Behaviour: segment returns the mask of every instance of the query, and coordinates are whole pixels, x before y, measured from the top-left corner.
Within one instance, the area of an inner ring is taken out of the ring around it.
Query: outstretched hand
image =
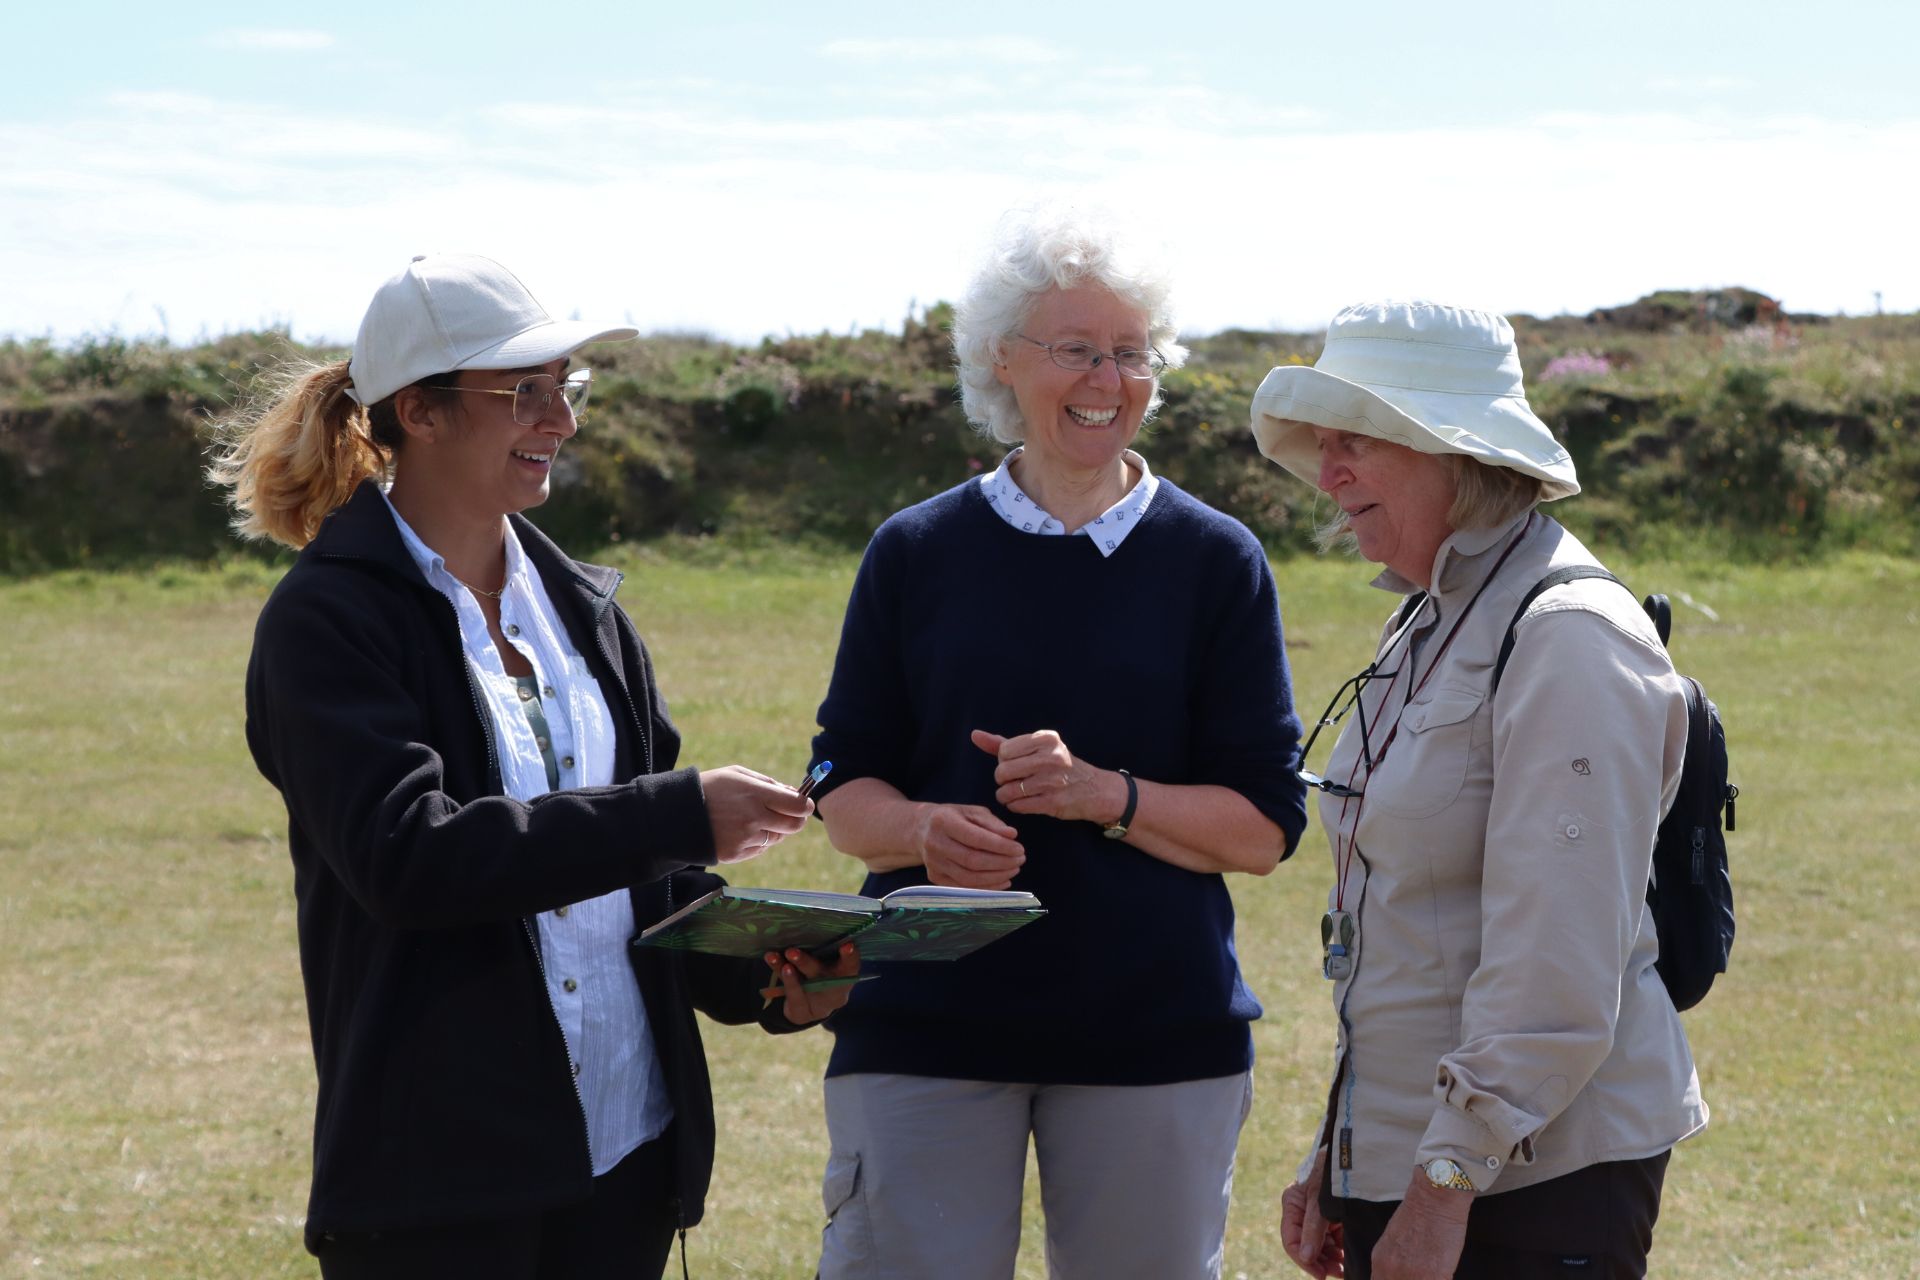
[[[802,828],[815,806],[789,785],[737,764],[699,773],[718,863],[727,864],[749,860]]]
[[[983,730],[973,730],[969,737],[976,747],[999,760],[993,777],[998,785],[995,800],[1013,813],[1043,815],[1073,821],[1090,821],[1103,825],[1120,820],[1126,805],[1126,783],[1119,773],[1093,767],[1072,755],[1057,732],[1048,729],[1006,738]]]

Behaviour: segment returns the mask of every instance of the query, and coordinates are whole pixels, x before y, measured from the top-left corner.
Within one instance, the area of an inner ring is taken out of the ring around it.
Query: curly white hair
[[[1015,209],[1002,218],[995,244],[955,310],[953,335],[964,411],[975,428],[1005,444],[1023,442],[1027,430],[1013,391],[995,376],[995,367],[1006,359],[1006,342],[1024,327],[1039,297],[1048,291],[1095,283],[1146,314],[1149,341],[1171,368],[1183,364],[1187,351],[1178,342],[1166,265],[1145,255],[1111,218],[1070,206],[1048,204]],[[1157,381],[1144,420],[1150,420],[1162,399]]]

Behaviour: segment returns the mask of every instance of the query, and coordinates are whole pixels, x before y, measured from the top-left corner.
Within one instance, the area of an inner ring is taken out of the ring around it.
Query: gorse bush
[[[1534,407],[1572,452],[1586,492],[1553,512],[1585,535],[1621,547],[1701,547],[1754,556],[1817,554],[1843,545],[1915,550],[1920,487],[1920,315],[1792,323],[1745,291],[1720,291],[1707,303],[1674,293],[1588,318],[1514,319]],[[672,533],[859,546],[889,513],[997,464],[1003,450],[964,422],[952,367],[949,307],[909,319],[900,333],[795,336],[741,348],[698,335],[666,334],[590,350],[596,385],[581,433],[560,456],[552,500],[535,518],[576,551]],[[223,505],[201,476],[213,421],[253,390],[258,373],[292,355],[332,360],[342,353],[301,348],[280,331],[232,335],[191,347],[107,337],[62,347],[42,339],[0,342],[0,572],[233,555]],[[1189,341],[1190,361],[1164,378],[1164,405],[1137,445],[1158,473],[1244,521],[1279,554],[1307,547],[1316,495],[1258,455],[1246,425],[1251,394],[1271,366],[1314,360],[1320,336],[1233,330]]]

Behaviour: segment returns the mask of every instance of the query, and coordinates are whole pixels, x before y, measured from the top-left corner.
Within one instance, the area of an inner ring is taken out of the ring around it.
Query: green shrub
[[[1654,295],[1626,321],[1515,319],[1533,405],[1572,453],[1585,492],[1553,514],[1607,545],[1643,549],[1706,543],[1743,555],[1805,555],[1852,544],[1897,550],[1920,545],[1920,315],[1749,324],[1754,297],[1734,289],[1714,295]],[[997,464],[1003,450],[968,427],[959,408],[950,348],[951,308],[940,304],[891,333],[793,335],[742,349],[700,334],[666,334],[592,350],[597,386],[581,433],[563,454],[541,523],[583,554],[608,544],[679,534],[859,546],[888,514]],[[210,422],[248,393],[258,372],[292,355],[324,361],[342,353],[302,348],[280,330],[231,335],[190,347],[107,336],[63,347],[44,339],[0,341],[0,574],[79,565],[220,557],[235,550],[220,497],[200,481]],[[1164,406],[1137,445],[1158,473],[1242,520],[1279,553],[1308,546],[1316,494],[1259,456],[1247,427],[1251,393],[1272,366],[1315,359],[1319,337],[1235,329],[1190,341],[1190,361],[1164,379]]]

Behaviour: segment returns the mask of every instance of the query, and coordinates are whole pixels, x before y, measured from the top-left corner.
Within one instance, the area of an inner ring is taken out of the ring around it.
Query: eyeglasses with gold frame
[[[563,380],[544,373],[529,375],[521,379],[511,388],[484,388],[442,384],[440,389],[457,392],[513,396],[512,415],[515,424],[528,427],[537,426],[545,419],[557,394],[573,415],[578,417],[588,399],[592,378],[591,370],[583,368],[569,372]]]

